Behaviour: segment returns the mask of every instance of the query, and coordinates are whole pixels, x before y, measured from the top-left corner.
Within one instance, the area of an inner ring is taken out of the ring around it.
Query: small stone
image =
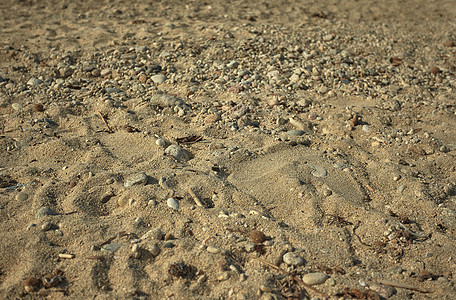
[[[321,177],[319,178],[327,176],[327,170],[319,166],[314,166],[314,170],[311,173],[312,175],[316,177]]]
[[[287,134],[291,136],[301,136],[305,134],[305,131],[301,130],[290,130],[286,132],[288,133]]]
[[[330,41],[334,39],[334,36],[332,34],[328,34],[324,36],[323,35],[323,40],[326,41]]]
[[[447,47],[454,47],[455,45],[454,41],[450,39],[446,39],[443,43],[444,46]]]
[[[268,293],[272,292],[272,290],[269,286],[265,285],[260,285],[260,290],[263,292]]]
[[[19,103],[12,103],[12,105],[11,105],[14,110],[19,111],[22,107],[23,106]]]
[[[44,231],[48,231],[52,226],[53,225],[49,222],[46,222],[41,225],[41,230]]]
[[[38,210],[35,216],[36,219],[38,219],[44,216],[58,215],[57,214],[57,213],[53,210],[45,206],[44,206],[39,209]]]
[[[159,74],[151,76],[151,80],[156,84],[160,84],[166,81],[166,79],[167,79],[165,75],[161,74]]]
[[[266,235],[262,232],[258,230],[254,230],[250,232],[249,236],[252,241],[257,244],[259,244],[263,243],[266,239]]]
[[[323,273],[308,273],[302,277],[303,282],[309,285],[316,285],[323,284],[329,277],[327,274]]]
[[[430,68],[430,73],[435,75],[436,74],[440,73],[442,71],[437,67],[435,66]]]
[[[95,69],[91,71],[91,75],[95,77],[97,77],[101,76],[101,71],[99,69]]]
[[[368,125],[364,125],[363,124],[362,129],[364,132],[369,132],[370,130],[369,126]]]
[[[61,68],[59,72],[60,72],[60,76],[64,78],[66,78],[72,75],[74,71],[73,69],[69,67],[64,67],[66,68]]]
[[[336,283],[335,279],[331,278],[329,278],[326,282],[327,285],[331,286],[335,286],[336,284]]]
[[[376,283],[371,283],[369,286],[370,289],[378,293],[379,295],[380,296],[387,299],[391,297],[398,292],[396,290],[394,287],[380,284]]]
[[[158,145],[160,147],[164,147],[168,144],[167,143],[164,139],[160,138],[159,138],[155,141],[156,145]]]
[[[213,246],[208,246],[206,249],[206,251],[213,254],[220,253],[221,251],[221,249]]]
[[[163,234],[160,228],[155,228],[148,231],[148,232],[141,237],[141,239],[146,240],[144,239],[149,239],[160,240],[163,238]]]
[[[100,75],[103,77],[107,77],[108,76],[112,73],[111,69],[104,69],[100,71]]]
[[[174,210],[178,210],[179,208],[179,203],[176,199],[172,198],[168,198],[167,203],[168,206]]]
[[[163,248],[171,248],[175,247],[175,243],[174,245],[173,243],[168,241],[169,242],[167,242],[163,244]]]
[[[133,174],[128,177],[127,178],[124,183],[125,188],[126,187],[130,187],[134,185],[144,185],[146,184],[148,180],[148,176],[143,172],[140,172]]]
[[[21,201],[26,201],[28,198],[28,194],[24,192],[21,192],[16,195],[16,200]]]
[[[113,253],[117,252],[121,247],[123,245],[119,243],[112,243],[102,246],[101,249],[103,251],[105,251]]]
[[[249,242],[245,244],[244,247],[245,252],[250,253],[252,253],[256,248],[256,244],[252,242]]]
[[[43,104],[39,103],[38,103],[34,105],[33,110],[36,112],[40,112],[44,111],[44,107]]]
[[[122,91],[118,88],[111,87],[107,87],[105,90],[106,93],[109,94],[114,93],[118,93]]]
[[[440,147],[439,150],[440,151],[444,153],[448,153],[450,150],[448,146],[444,145]]]
[[[229,279],[230,275],[228,272],[225,272],[221,273],[221,274],[217,276],[217,280],[220,281],[224,281]]]
[[[303,265],[305,262],[305,260],[298,254],[294,252],[289,252],[283,255],[283,260],[286,264],[290,265],[295,266]]]
[[[182,147],[181,147],[177,145],[170,145],[165,149],[165,153],[174,157],[176,160],[181,161],[187,161],[189,158],[187,154]]]
[[[43,82],[37,78],[33,77],[32,78],[31,77],[27,83],[27,85],[31,86],[35,86],[40,84]]]
[[[226,64],[227,68],[231,69],[234,69],[238,67],[239,65],[239,63],[237,61],[234,60],[230,61],[227,65]]]
[[[317,118],[317,114],[315,112],[311,112],[310,114],[309,112],[308,118],[311,120],[315,120]]]
[[[152,244],[154,245],[151,245],[148,249],[150,253],[154,256],[155,256],[159,255],[160,251],[160,249],[158,245],[156,244]]]
[[[135,253],[139,252],[140,248],[139,244],[134,244],[131,249],[132,252]]]

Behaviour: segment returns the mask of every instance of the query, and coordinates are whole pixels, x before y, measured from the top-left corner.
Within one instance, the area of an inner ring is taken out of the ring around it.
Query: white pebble
[[[303,282],[309,285],[318,285],[324,283],[329,277],[327,274],[323,273],[308,273],[302,277]]]
[[[171,208],[175,210],[178,210],[179,208],[179,203],[176,199],[172,198],[168,198],[167,203],[167,205]]]

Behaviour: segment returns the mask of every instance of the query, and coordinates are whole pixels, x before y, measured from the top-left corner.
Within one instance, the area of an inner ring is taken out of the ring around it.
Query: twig
[[[204,207],[203,203],[201,201],[198,197],[194,192],[190,186],[188,189],[188,192],[193,199],[197,206]]]
[[[428,289],[415,286],[401,283],[385,280],[378,279],[377,282],[384,285],[387,285],[399,288],[402,288],[416,291],[424,293],[433,293],[433,291]]]
[[[281,272],[286,275],[291,277],[291,278],[305,287],[317,293],[322,295],[327,298],[331,297],[330,296],[323,292],[303,282],[302,280],[279,267],[260,258],[255,258],[259,261]]]
[[[100,117],[107,128],[109,133],[113,133],[114,132],[110,127],[105,119],[99,111],[97,112]]]

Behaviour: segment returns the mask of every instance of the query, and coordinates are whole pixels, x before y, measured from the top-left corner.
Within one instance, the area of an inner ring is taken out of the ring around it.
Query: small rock
[[[16,200],[21,201],[26,201],[28,198],[28,194],[24,192],[21,192],[16,195]]]
[[[234,69],[238,67],[239,66],[239,62],[238,62],[234,60],[230,61],[227,65],[226,64],[227,68],[232,69]]]
[[[249,253],[253,253],[251,252],[255,251],[256,247],[256,244],[251,242],[249,242],[245,244],[244,247],[245,252]]]
[[[49,222],[46,222],[41,225],[41,230],[44,231],[48,231],[52,226],[53,225]]]
[[[454,47],[455,45],[454,41],[450,39],[446,39],[443,43],[444,46],[447,47]]]
[[[229,279],[230,275],[228,272],[225,272],[221,273],[221,274],[217,276],[217,280],[220,281],[224,281]]]
[[[43,82],[37,78],[33,77],[32,78],[31,77],[27,83],[27,85],[31,86],[35,86],[40,84]]]
[[[369,287],[370,289],[378,293],[379,295],[380,296],[387,299],[391,297],[398,292],[396,290],[394,287],[380,284],[376,283],[373,283],[369,285]]]
[[[105,90],[106,93],[109,94],[114,93],[118,93],[122,91],[118,88],[111,87],[107,87]]]
[[[164,147],[168,144],[167,143],[164,139],[160,138],[159,138],[155,141],[156,145],[158,145],[160,147]]]
[[[160,84],[164,82],[167,79],[165,75],[161,74],[159,74],[151,76],[151,80],[156,84]]]
[[[252,241],[257,244],[259,244],[263,243],[266,239],[266,235],[262,232],[258,230],[254,230],[250,232],[249,236]]]
[[[102,251],[106,251],[109,252],[114,253],[120,249],[122,245],[123,244],[117,243],[113,243],[102,246],[101,249]]]
[[[435,74],[433,75],[440,73],[441,71],[438,67],[434,66],[435,67],[431,67],[429,72],[432,74]]]
[[[19,103],[12,103],[11,107],[12,105],[12,107],[15,111],[19,111],[22,107],[23,106]]]
[[[288,133],[287,134],[291,136],[301,136],[305,134],[305,131],[301,130],[290,130],[286,132]]]
[[[69,67],[64,67],[66,68],[61,68],[59,72],[61,77],[66,78],[72,75],[74,71],[73,69]]]
[[[100,75],[103,77],[105,77],[109,76],[112,72],[112,70],[110,69],[104,69],[100,71]]]
[[[362,129],[364,132],[369,132],[370,130],[369,126],[368,125],[364,125],[363,124]]]
[[[57,215],[57,213],[53,210],[45,206],[44,206],[39,209],[38,210],[35,216],[36,219],[38,219],[44,216]]]
[[[208,246],[206,249],[206,251],[213,254],[220,253],[221,251],[221,249],[213,246]]]
[[[146,239],[150,239],[161,240],[163,238],[163,234],[160,228],[155,228],[150,230],[140,238],[144,240]]]
[[[148,249],[150,253],[154,256],[155,256],[159,255],[160,251],[160,249],[158,245],[156,244],[152,244],[154,245],[151,245]]]
[[[187,161],[189,158],[187,154],[183,148],[177,145],[170,145],[165,149],[165,153],[174,157],[176,160],[181,161]]]
[[[305,260],[298,254],[294,252],[289,252],[283,255],[283,260],[286,264],[290,265],[295,266],[303,265],[305,262]]]
[[[327,170],[319,166],[314,166],[313,165],[314,169],[311,173],[313,176],[318,177],[323,177],[327,176]]]
[[[146,184],[148,180],[148,176],[143,172],[140,172],[133,174],[128,177],[127,178],[124,183],[125,188],[126,187],[130,187],[134,185],[144,185]]]
[[[167,205],[171,208],[175,210],[178,210],[179,208],[179,203],[176,199],[172,198],[168,198],[167,203]]]
[[[309,285],[318,285],[324,283],[329,277],[327,274],[323,273],[308,273],[302,277],[303,282]]]
[[[175,247],[175,243],[174,245],[173,243],[168,241],[169,242],[164,243],[163,248],[171,248]]]

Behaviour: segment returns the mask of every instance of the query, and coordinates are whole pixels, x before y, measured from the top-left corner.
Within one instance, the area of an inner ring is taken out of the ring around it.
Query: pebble
[[[171,248],[175,247],[175,244],[169,241],[163,244],[163,248]]]
[[[380,296],[387,299],[391,297],[398,292],[396,290],[394,287],[380,284],[376,283],[371,283],[369,286],[370,289],[378,293],[379,295]]]
[[[150,230],[141,237],[141,239],[145,240],[148,239],[160,240],[163,238],[163,234],[160,228],[155,228]]]
[[[283,260],[286,264],[290,265],[295,266],[303,265],[305,262],[305,260],[298,254],[294,252],[289,252],[283,255]]]
[[[104,69],[100,71],[100,75],[103,77],[109,76],[112,72],[112,70],[110,69]]]
[[[370,130],[369,126],[368,125],[364,125],[363,124],[362,129],[364,132],[369,132]]]
[[[305,131],[301,130],[290,130],[286,132],[288,133],[287,134],[291,136],[301,136],[305,134]]]
[[[14,110],[19,111],[22,107],[23,106],[19,103],[12,103],[12,105],[11,105]]]
[[[35,86],[40,84],[43,82],[40,79],[33,77],[29,79],[27,83],[27,85],[31,86]]]
[[[159,74],[151,76],[151,80],[156,84],[160,84],[166,81],[166,79],[167,79],[165,75],[161,74]]]
[[[217,280],[220,281],[224,281],[229,279],[230,278],[230,274],[228,272],[224,272],[222,273],[217,276]]]
[[[238,67],[239,66],[239,62],[238,62],[234,60],[230,61],[227,65],[226,64],[227,68],[232,69],[234,69]]]
[[[159,138],[155,141],[156,145],[159,145],[157,146],[162,147],[164,148],[167,144],[167,143],[164,139],[160,138]]]
[[[156,244],[152,244],[148,249],[150,253],[154,256],[158,256],[160,252],[160,249],[158,245]]]
[[[322,284],[330,277],[326,274],[324,273],[320,273],[316,272],[318,273],[311,273],[305,274],[302,278],[303,282],[309,285],[317,285]]]
[[[53,225],[49,222],[46,222],[41,225],[41,230],[44,231],[48,231],[52,226]]]
[[[109,94],[114,93],[118,93],[122,91],[118,88],[111,87],[107,87],[105,90],[106,93]]]
[[[259,244],[263,243],[266,239],[266,235],[262,232],[258,230],[254,230],[250,232],[249,236],[252,241],[257,244]]]
[[[176,199],[172,198],[168,198],[167,201],[167,205],[174,210],[178,210],[179,208],[179,203]]]
[[[223,250],[219,248],[214,246],[208,246],[206,249],[206,251],[213,254],[219,253]]]
[[[319,166],[313,166],[314,170],[311,173],[312,175],[316,177],[321,177],[319,178],[327,176],[327,170]]]
[[[103,251],[105,251],[113,253],[117,252],[121,247],[123,245],[119,243],[110,243],[112,244],[107,244],[102,246],[101,249]]]
[[[21,192],[16,195],[16,200],[21,201],[26,201],[28,198],[28,194],[24,192]]]
[[[165,153],[174,157],[176,160],[181,161],[186,161],[189,159],[187,154],[180,146],[176,145],[170,145],[165,149]]]
[[[245,252],[250,253],[252,253],[256,248],[256,244],[252,242],[249,242],[245,244],[244,247]]]
[[[124,186],[126,187],[130,187],[134,185],[144,185],[146,184],[148,180],[148,176],[143,172],[139,172],[129,176],[125,179]]]
[[[45,206],[39,208],[35,216],[36,219],[38,219],[44,216],[57,215],[57,213],[53,210]]]

